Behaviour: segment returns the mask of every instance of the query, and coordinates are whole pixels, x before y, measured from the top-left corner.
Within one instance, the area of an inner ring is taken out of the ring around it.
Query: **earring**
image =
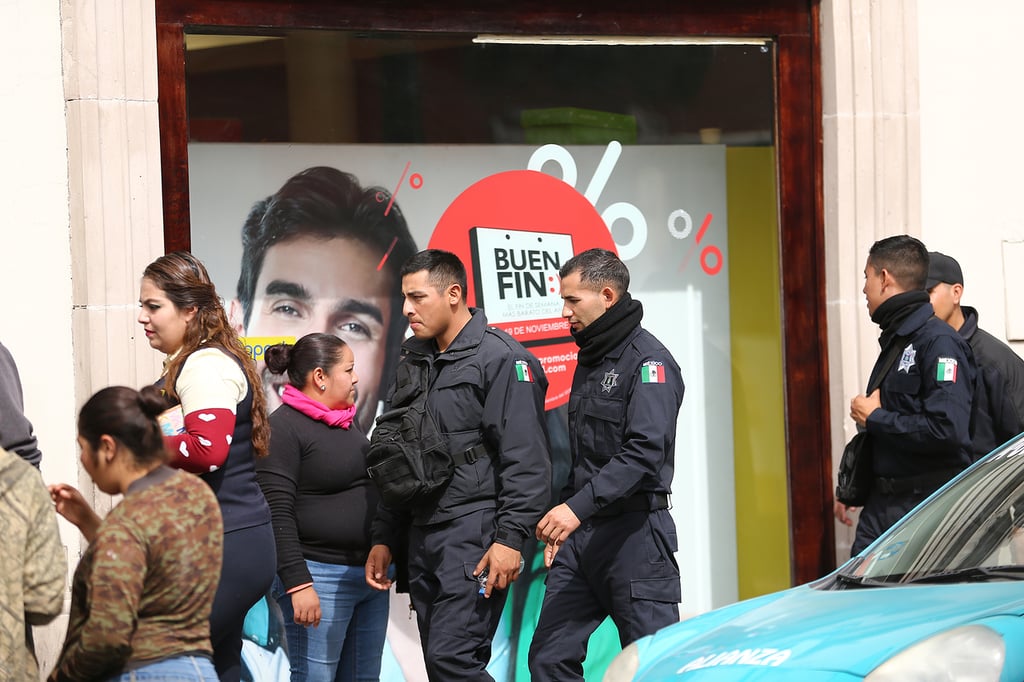
[[[320,388],[321,391],[325,391],[326,389],[326,385],[321,383]]]

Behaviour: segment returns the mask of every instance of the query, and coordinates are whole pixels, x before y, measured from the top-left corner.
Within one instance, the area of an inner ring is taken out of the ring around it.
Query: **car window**
[[[868,553],[853,559],[839,570],[843,575],[861,578],[867,583],[897,583],[937,581],[947,577],[952,581],[991,579],[1024,579],[1024,439],[1018,438],[980,462],[901,521],[875,543]],[[1008,569],[999,571],[983,570],[993,568]]]

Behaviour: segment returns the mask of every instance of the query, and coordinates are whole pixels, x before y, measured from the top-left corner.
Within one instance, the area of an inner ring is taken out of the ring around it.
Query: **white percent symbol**
[[[618,202],[610,205],[600,214],[610,232],[614,223],[619,220],[626,220],[632,226],[632,237],[626,244],[616,243],[619,250],[619,257],[624,261],[634,258],[642,252],[647,240],[647,222],[641,211],[633,204],[626,202]],[[575,188],[578,176],[577,167],[573,156],[568,150],[558,144],[547,144],[538,148],[531,156],[527,165],[528,170],[542,171],[545,164],[549,162],[555,163],[560,167],[563,181]],[[584,197],[595,206],[621,154],[622,146],[618,141],[611,141],[607,146],[599,163],[584,193]]]

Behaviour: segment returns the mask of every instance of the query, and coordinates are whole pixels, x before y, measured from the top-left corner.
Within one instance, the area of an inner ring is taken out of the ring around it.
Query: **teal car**
[[[605,682],[684,680],[690,682],[829,680],[879,682],[937,682],[941,681],[1022,682],[1024,673],[1024,436],[1018,436],[965,471],[922,503],[866,549],[827,576],[809,584],[727,606],[665,628],[626,647],[606,670]]]

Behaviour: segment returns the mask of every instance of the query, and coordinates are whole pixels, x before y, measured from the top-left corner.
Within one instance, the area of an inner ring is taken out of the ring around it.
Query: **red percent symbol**
[[[404,168],[395,190],[391,195],[384,213],[385,216],[389,214],[391,208],[394,204],[396,198],[412,162],[408,161]],[[409,179],[409,183],[412,188],[416,190],[420,189],[424,183],[422,175],[418,173],[413,173]],[[385,192],[377,192],[376,199],[378,203],[383,203]]]
[[[712,276],[717,275],[721,269],[724,263],[724,259],[720,250],[716,245],[711,244],[704,247],[700,254],[700,260],[702,269],[707,275]],[[694,250],[701,242],[705,234],[713,219],[713,214],[708,213],[705,218],[699,230],[695,241],[686,255],[680,267],[680,271],[684,270]]]

